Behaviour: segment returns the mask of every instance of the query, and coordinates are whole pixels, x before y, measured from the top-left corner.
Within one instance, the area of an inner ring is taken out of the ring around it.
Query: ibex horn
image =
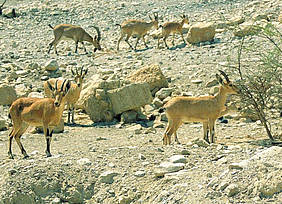
[[[230,81],[226,73],[221,70],[218,71],[223,75],[226,80],[227,83],[231,82]]]

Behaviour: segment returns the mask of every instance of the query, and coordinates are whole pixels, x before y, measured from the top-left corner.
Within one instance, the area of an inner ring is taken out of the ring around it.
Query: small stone
[[[111,171],[107,171],[103,173],[100,175],[100,182],[102,183],[111,184],[115,181],[114,180],[113,178],[118,175],[118,173]]]
[[[208,147],[209,146],[209,142],[208,144],[205,140],[198,138],[193,140],[192,139],[192,144],[197,145],[199,147]]]
[[[230,197],[234,196],[240,192],[239,188],[237,184],[232,184],[228,186],[225,190],[225,192],[226,192],[228,197]]]
[[[125,196],[121,196],[120,198],[119,196],[119,204],[130,204],[132,200],[130,197]]]
[[[127,130],[133,132],[135,133],[133,134],[141,134],[142,126],[140,124],[136,124],[138,125],[135,125],[126,129]]]
[[[53,204],[57,204],[61,203],[61,199],[56,197],[56,198],[53,199],[51,203]]]
[[[92,162],[87,158],[82,158],[78,160],[77,159],[77,163],[80,165],[88,165],[88,166],[92,164]]]
[[[162,100],[170,96],[173,91],[173,89],[171,88],[164,88],[160,89],[159,91],[157,91],[155,96],[161,100]]]
[[[46,81],[50,78],[47,76],[42,76],[41,79],[42,81]]]
[[[9,175],[13,175],[18,172],[16,171],[18,170],[13,169],[9,169],[8,171]]]
[[[170,162],[175,163],[186,163],[187,161],[187,159],[183,156],[185,155],[175,155],[169,158],[169,160]]]
[[[185,164],[181,163],[176,163],[166,162],[162,162],[159,167],[166,173],[170,173],[179,171],[183,169],[184,169]]]
[[[163,106],[163,102],[158,98],[154,98],[153,102],[152,103],[155,107],[159,108]]]
[[[190,155],[190,152],[188,150],[184,149],[182,150],[181,150],[180,154],[185,155]]]
[[[155,121],[153,127],[156,128],[164,128],[165,125],[159,121]]]
[[[146,158],[144,155],[140,154],[138,156],[140,160],[145,160]]]
[[[219,184],[218,188],[222,191],[224,191],[229,184],[229,182],[223,182]]]
[[[55,71],[60,68],[59,67],[59,66],[56,60],[53,59],[47,62],[46,63],[44,67],[45,67],[45,70],[50,71]]]
[[[141,177],[145,176],[145,171],[138,171],[133,174],[137,177]]]
[[[230,169],[235,169],[240,170],[244,169],[244,166],[240,163],[233,163],[229,165],[229,169],[232,170]]]
[[[203,81],[199,79],[195,79],[197,80],[191,80],[191,83],[196,84],[201,84]]]

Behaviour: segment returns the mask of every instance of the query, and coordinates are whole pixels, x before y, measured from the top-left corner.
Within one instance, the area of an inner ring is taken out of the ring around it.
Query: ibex
[[[210,142],[208,137],[209,131],[211,135],[211,143],[214,143],[215,130],[214,128],[216,119],[222,116],[226,109],[225,104],[228,94],[238,94],[239,90],[236,86],[232,84],[228,77],[223,71],[219,70],[219,71],[225,78],[227,82],[223,82],[223,80],[217,73],[216,75],[217,79],[220,84],[219,92],[214,96],[187,97],[183,96],[178,96],[168,101],[164,106],[166,115],[168,119],[168,124],[164,134],[163,141],[163,145],[171,144],[171,136],[173,133],[175,137],[175,141],[179,144],[176,132],[183,122],[202,122],[204,131],[204,140],[206,140],[209,144]]]
[[[83,70],[83,68],[82,66],[80,73],[76,67],[76,72],[73,71],[73,69],[71,69],[72,75],[73,73],[75,83],[71,83],[70,89],[69,90],[65,98],[65,99],[67,106],[68,114],[68,118],[67,120],[70,125],[71,121],[74,125],[74,113],[75,105],[78,100],[79,99],[82,88],[83,80],[89,69]],[[52,85],[54,85],[56,81],[56,79],[52,78],[45,82],[44,83],[44,87],[45,95],[48,97],[52,97],[52,93],[49,87],[48,83]],[[63,80],[58,80],[58,85],[61,85],[63,82]],[[72,118],[71,116],[72,114]]]
[[[3,7],[6,2],[6,0],[5,0],[1,6],[0,7],[0,15],[2,15],[2,13]]]
[[[159,47],[159,42],[161,37],[162,37],[166,47],[169,49],[168,44],[167,46],[166,40],[171,33],[173,33],[173,38],[172,43],[174,47],[174,41],[175,33],[179,33],[181,36],[184,43],[186,43],[183,36],[182,29],[184,24],[188,24],[189,22],[187,16],[183,15],[181,16],[182,20],[181,22],[168,22],[161,26],[159,27],[162,27],[162,33],[158,38],[158,49]]]
[[[58,56],[58,53],[56,47],[58,43],[62,40],[70,39],[74,40],[76,45],[75,52],[76,53],[77,53],[78,45],[79,42],[83,45],[85,53],[87,53],[86,48],[84,44],[84,41],[88,42],[94,45],[94,52],[98,51],[96,50],[101,50],[100,42],[101,38],[101,34],[99,28],[94,26],[95,30],[96,28],[97,34],[94,38],[90,35],[82,28],[79,26],[67,24],[60,24],[54,27],[52,27],[49,23],[49,25],[53,30],[55,38],[49,45],[49,47],[48,54],[49,54],[52,47],[54,46],[55,51]]]
[[[59,90],[57,80],[54,87],[49,83],[47,82],[50,89],[54,95],[54,99],[50,98],[20,98],[14,101],[11,106],[9,110],[9,117],[13,121],[13,126],[12,130],[9,135],[9,149],[8,156],[13,160],[12,147],[12,140],[14,137],[21,151],[25,158],[29,157],[28,156],[20,140],[21,137],[27,129],[29,125],[36,126],[43,126],[43,129],[47,144],[46,154],[48,158],[51,156],[50,149],[50,145],[52,137],[53,128],[59,124],[61,119],[65,104],[65,97],[68,92],[70,86],[70,82],[65,80],[61,86]]]
[[[145,36],[152,27],[158,28],[158,14],[154,13],[154,18],[149,17],[151,21],[150,22],[146,22],[142,20],[129,20],[125,21],[120,25],[121,24],[117,24],[115,25],[119,25],[121,29],[121,36],[118,41],[117,46],[117,50],[119,50],[119,45],[121,40],[126,36],[125,42],[129,45],[131,49],[136,49],[138,43],[141,37],[142,37],[144,43],[147,49],[148,47],[145,41]],[[137,35],[137,40],[134,48],[131,45],[128,41],[129,39],[132,35]]]

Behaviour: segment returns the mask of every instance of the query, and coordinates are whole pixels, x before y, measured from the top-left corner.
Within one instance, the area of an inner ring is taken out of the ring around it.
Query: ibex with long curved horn
[[[142,20],[128,20],[124,21],[121,25],[119,24],[117,24],[115,25],[119,25],[121,29],[121,36],[118,41],[117,46],[117,50],[119,50],[119,45],[121,40],[126,36],[125,42],[126,40],[126,42],[130,47],[131,48],[136,50],[137,45],[141,37],[147,49],[148,47],[146,43],[144,37],[152,27],[158,28],[158,14],[156,13],[154,13],[154,18],[149,17],[151,21],[150,22],[146,22]],[[137,35],[137,39],[134,49],[132,46],[128,41],[129,39],[132,35]]]
[[[58,55],[58,53],[56,47],[57,45],[61,40],[70,39],[74,40],[76,44],[75,53],[77,53],[78,45],[79,42],[83,45],[85,53],[87,53],[84,43],[84,41],[88,42],[94,45],[94,52],[98,51],[96,50],[101,50],[100,42],[101,38],[101,33],[98,27],[94,26],[94,27],[97,32],[97,34],[94,38],[85,31],[84,29],[79,26],[68,24],[60,24],[54,27],[52,27],[49,23],[49,25],[53,30],[55,38],[49,45],[48,55],[53,46],[57,55]]]
[[[164,106],[167,118],[168,118],[168,124],[164,134],[163,140],[163,144],[171,144],[171,135],[174,134],[176,143],[179,143],[176,132],[183,122],[202,122],[204,131],[204,138],[208,143],[210,142],[208,137],[209,131],[211,135],[211,143],[214,143],[215,130],[214,128],[216,119],[222,116],[226,109],[225,104],[228,94],[236,94],[240,91],[236,86],[232,84],[228,77],[222,70],[218,71],[225,77],[226,81],[227,82],[223,82],[223,80],[217,73],[216,75],[217,79],[220,84],[219,92],[214,96],[187,97],[183,96],[178,96],[168,101]]]
[[[54,88],[51,84],[47,82],[49,87],[53,94],[54,98],[20,98],[14,101],[11,106],[9,110],[9,117],[13,121],[13,126],[12,130],[9,135],[9,150],[8,154],[10,158],[13,158],[12,149],[12,141],[14,137],[21,151],[25,158],[28,156],[20,140],[21,137],[25,132],[29,125],[36,126],[43,126],[43,129],[47,144],[46,154],[48,158],[51,156],[50,149],[50,145],[52,137],[53,129],[56,126],[60,123],[65,104],[65,97],[68,92],[70,88],[70,81],[65,80],[62,84],[58,90],[58,81],[56,81]]]

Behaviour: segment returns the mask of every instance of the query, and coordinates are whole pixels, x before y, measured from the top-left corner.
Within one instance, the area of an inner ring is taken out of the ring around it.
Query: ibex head
[[[101,35],[101,33],[98,27],[94,26],[94,27],[97,32],[97,36],[96,34],[93,40],[93,44],[95,48],[94,47],[94,52],[98,51],[96,50],[101,50],[102,49],[100,45]]]
[[[153,14],[154,18],[153,18],[149,15],[150,20],[152,21],[153,25],[155,28],[156,29],[158,29],[158,13],[154,12]]]
[[[189,24],[188,15],[187,17],[184,13],[181,17],[183,22],[183,24]]]
[[[53,97],[55,99],[54,104],[57,108],[58,107],[61,105],[63,99],[68,92],[71,86],[71,85],[70,81],[65,79],[62,84],[60,88],[58,90],[58,80],[56,80],[55,85],[55,87],[52,86],[48,80],[47,82],[48,86],[51,91],[52,91]]]
[[[80,73],[77,68],[75,69],[76,71],[75,73],[73,69],[71,69],[71,71],[73,75],[74,76],[75,76],[74,80],[75,82],[78,86],[79,87],[80,87],[82,83],[84,78],[88,71],[88,69],[84,70],[83,71],[83,67],[82,66]]]
[[[239,89],[237,86],[233,85],[233,84],[229,79],[226,73],[221,70],[219,70],[220,74],[225,78],[226,82],[224,82],[222,78],[217,74],[216,73],[216,77],[218,81],[227,92],[227,93],[232,94],[238,94],[240,90]]]

